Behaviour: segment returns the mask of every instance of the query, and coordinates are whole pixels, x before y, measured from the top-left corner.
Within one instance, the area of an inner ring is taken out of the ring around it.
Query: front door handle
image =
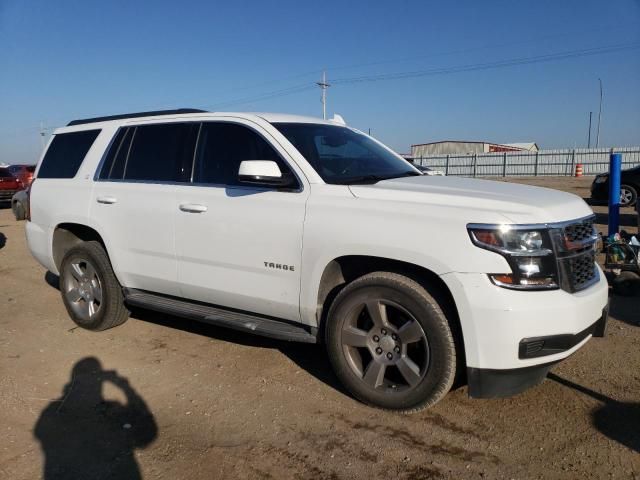
[[[207,206],[198,204],[192,204],[187,203],[183,204],[180,204],[179,209],[184,212],[193,213],[203,213],[207,211]]]
[[[98,203],[105,204],[113,204],[117,202],[117,200],[115,197],[109,196],[100,196],[96,199]]]

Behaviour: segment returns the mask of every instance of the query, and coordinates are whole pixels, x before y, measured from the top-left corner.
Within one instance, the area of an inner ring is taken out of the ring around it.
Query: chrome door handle
[[[187,203],[183,204],[180,204],[179,209],[182,211],[190,213],[203,213],[207,211],[207,206],[198,204],[192,204]]]
[[[109,196],[100,196],[96,199],[98,203],[105,204],[113,204],[117,202],[117,200],[115,197]]]

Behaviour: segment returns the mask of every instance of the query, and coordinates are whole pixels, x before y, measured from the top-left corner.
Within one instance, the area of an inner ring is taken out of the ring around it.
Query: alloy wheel
[[[620,202],[621,206],[626,206],[630,204],[633,200],[633,192],[626,188],[622,187],[621,189]]]
[[[103,293],[101,281],[94,266],[87,259],[79,258],[72,261],[67,264],[64,278],[64,294],[75,314],[81,319],[85,321],[91,321],[101,309],[103,298]]]
[[[355,306],[344,321],[341,334],[341,342],[346,359],[354,374],[360,378],[371,389],[392,393],[410,390],[419,384],[428,370],[430,358],[430,350],[426,335],[421,325],[407,309],[396,303],[383,299],[372,299]]]

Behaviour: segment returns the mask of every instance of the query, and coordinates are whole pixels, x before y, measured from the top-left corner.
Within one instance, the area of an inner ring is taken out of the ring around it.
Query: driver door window
[[[290,171],[278,154],[259,134],[244,126],[231,123],[204,123],[200,133],[197,158],[193,179],[194,183],[213,184],[231,186],[245,186],[238,181],[238,174],[240,163],[245,160],[271,160],[277,163],[282,173]]]

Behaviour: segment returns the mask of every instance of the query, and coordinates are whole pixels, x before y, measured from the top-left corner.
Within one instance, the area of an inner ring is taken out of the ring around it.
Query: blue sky
[[[180,106],[237,111],[275,111],[321,116],[320,89],[311,87],[325,67],[329,81],[390,73],[418,71],[487,63],[616,45],[640,44],[640,0],[592,1],[588,0],[456,1],[257,1],[66,1],[0,0],[0,162],[34,162],[40,151],[39,122],[48,127],[60,126],[75,118]],[[486,140],[498,142],[536,141],[543,148],[586,146],[589,110],[594,111],[594,133],[598,107],[598,77],[604,83],[604,104],[600,143],[606,146],[640,145],[640,48],[609,53],[507,67],[389,80],[335,84],[328,90],[328,113],[340,113],[349,124],[371,133],[400,152],[408,151],[411,144],[447,139]],[[259,99],[266,94],[300,86],[302,92]]]

